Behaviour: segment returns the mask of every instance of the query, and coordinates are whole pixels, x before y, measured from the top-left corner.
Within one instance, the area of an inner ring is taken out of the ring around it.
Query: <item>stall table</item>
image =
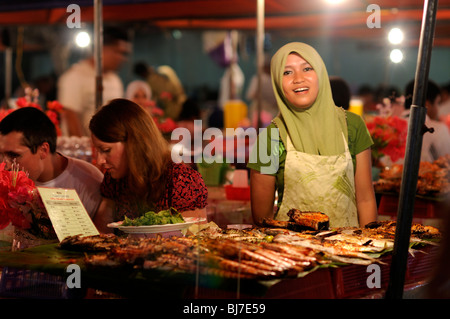
[[[368,288],[367,279],[371,273],[367,271],[367,266],[353,265],[320,268],[298,278],[284,278],[269,280],[230,279],[216,276],[210,276],[155,270],[100,268],[88,268],[84,263],[84,254],[82,253],[58,249],[56,244],[31,248],[20,251],[1,253],[0,264],[3,268],[0,284],[0,295],[4,297],[41,299],[45,298],[58,299],[81,298],[92,298],[92,290],[100,290],[119,298],[143,298],[220,299],[342,299],[365,298],[383,298],[389,280],[390,254],[381,257],[381,288]],[[408,265],[404,291],[423,286],[431,276],[435,259],[438,252],[438,246],[427,245],[408,258]],[[77,264],[81,270],[81,280],[83,289],[67,288],[66,281],[71,272],[66,271],[69,264]]]

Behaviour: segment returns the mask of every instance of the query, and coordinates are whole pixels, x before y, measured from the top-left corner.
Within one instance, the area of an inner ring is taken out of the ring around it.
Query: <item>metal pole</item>
[[[425,123],[426,111],[425,104],[430,62],[432,50],[436,16],[437,6],[437,0],[425,0],[421,31],[413,97],[409,124],[404,167],[400,192],[399,199],[393,256],[390,271],[390,279],[386,295],[386,299],[401,299],[403,296],[404,285],[411,231],[414,203],[417,189],[418,173],[419,169],[423,135],[426,131]]]
[[[263,72],[264,64],[264,8],[265,0],[257,0],[257,29],[256,36],[257,58],[257,111],[256,109],[257,115],[257,128],[261,128],[262,125],[261,120],[262,90],[262,86],[261,82]]]
[[[96,72],[95,91],[95,106],[97,110],[102,106],[103,102],[103,95],[102,72],[102,56],[103,34],[102,7],[102,0],[94,0],[94,59]]]

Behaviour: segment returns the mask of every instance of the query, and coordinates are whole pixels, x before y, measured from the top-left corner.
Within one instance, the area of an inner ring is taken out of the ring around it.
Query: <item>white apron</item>
[[[352,160],[345,137],[343,136],[345,147],[345,152],[341,154],[333,156],[328,156],[314,155],[296,151],[288,135],[287,140],[286,156],[284,178],[284,189],[282,201],[280,208],[275,217],[278,220],[289,220],[287,213],[290,209],[294,208],[304,211],[316,211],[324,213],[330,218],[330,227],[359,227],[356,204],[355,193],[355,186]]]

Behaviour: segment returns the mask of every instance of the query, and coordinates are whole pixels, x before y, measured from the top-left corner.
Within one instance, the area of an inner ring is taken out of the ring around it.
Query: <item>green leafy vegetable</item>
[[[125,216],[122,226],[134,226],[157,225],[170,224],[181,223],[185,222],[181,214],[175,208],[169,208],[171,209],[161,211],[157,213],[150,211],[141,216],[137,218],[131,219]]]

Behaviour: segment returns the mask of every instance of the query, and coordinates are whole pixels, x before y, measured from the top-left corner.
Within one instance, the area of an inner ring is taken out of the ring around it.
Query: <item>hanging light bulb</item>
[[[90,37],[88,33],[84,31],[80,31],[76,36],[75,41],[78,46],[82,48],[87,47],[90,43]]]
[[[401,50],[397,49],[393,49],[390,54],[390,58],[393,63],[398,63],[402,61],[403,59],[403,54]]]
[[[403,41],[404,37],[403,31],[401,29],[397,28],[392,28],[389,33],[388,35],[388,39],[391,44],[399,44]]]

